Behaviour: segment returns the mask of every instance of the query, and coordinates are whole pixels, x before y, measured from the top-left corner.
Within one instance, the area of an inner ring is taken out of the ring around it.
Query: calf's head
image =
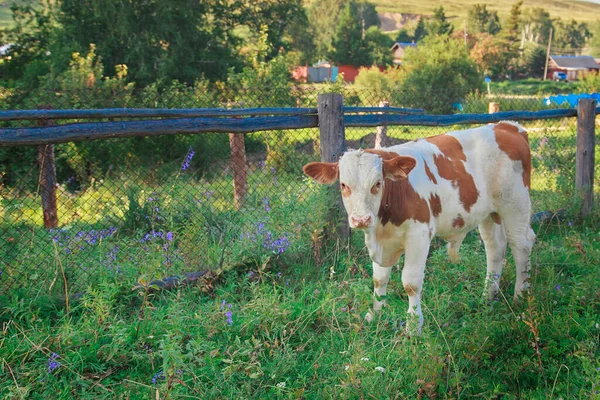
[[[332,184],[339,180],[343,201],[348,215],[350,228],[362,229],[369,228],[375,225],[379,209],[386,184],[386,180],[394,181],[407,179],[408,173],[416,166],[416,161],[413,157],[400,156],[396,153],[379,150],[359,150],[347,152],[341,157],[339,162],[333,163],[315,162],[304,165],[303,172],[317,182],[323,184]]]

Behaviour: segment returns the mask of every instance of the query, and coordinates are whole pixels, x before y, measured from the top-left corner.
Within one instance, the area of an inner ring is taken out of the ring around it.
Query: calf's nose
[[[351,216],[352,222],[355,228],[365,228],[370,226],[372,218],[369,214],[368,216]]]

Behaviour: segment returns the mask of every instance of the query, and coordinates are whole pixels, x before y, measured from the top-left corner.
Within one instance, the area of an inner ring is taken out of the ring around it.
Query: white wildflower
[[[382,366],[378,366],[374,369],[377,371],[383,373],[385,372],[385,368],[381,367]]]
[[[286,386],[286,382],[280,382],[275,385],[279,388],[285,388]]]
[[[363,362],[368,362],[369,360],[369,358],[368,357],[364,357],[359,360]]]
[[[345,371],[348,371],[350,369],[350,365],[346,364],[344,368]]]

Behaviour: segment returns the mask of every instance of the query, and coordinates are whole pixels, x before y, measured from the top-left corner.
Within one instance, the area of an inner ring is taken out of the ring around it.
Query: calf
[[[421,330],[423,318],[420,302],[426,261],[432,237],[439,236],[446,240],[449,259],[457,263],[460,245],[468,232],[478,226],[486,249],[487,263],[486,290],[490,300],[497,295],[507,242],[511,248],[517,269],[514,296],[518,297],[528,286],[530,263],[529,259],[535,236],[530,226],[530,186],[531,158],[527,134],[519,124],[511,122],[501,122],[467,130],[454,132],[380,149],[348,151],[335,163],[316,162],[305,165],[304,173],[320,183],[332,184],[339,179],[341,192],[351,228],[363,230],[368,251],[373,264],[374,297],[372,310],[366,314],[365,319],[371,321],[375,313],[385,305],[386,289],[392,267],[405,254],[402,282],[409,299],[408,313],[418,317],[417,332]],[[414,332],[416,328],[408,319],[407,330]]]

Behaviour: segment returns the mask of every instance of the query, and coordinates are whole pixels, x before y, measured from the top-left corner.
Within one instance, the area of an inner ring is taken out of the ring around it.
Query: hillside
[[[500,2],[496,2],[481,0],[453,0],[449,1],[429,0],[424,0],[417,2],[410,0],[373,0],[379,13],[387,13],[420,14],[429,15],[433,14],[433,9],[443,4],[447,16],[457,25],[462,26],[463,22],[466,18],[468,9],[475,4],[486,4],[489,9],[498,11],[501,18],[507,17],[514,1]],[[589,23],[600,20],[600,4],[586,1],[560,0],[525,0],[522,8],[534,8],[538,7],[543,8],[553,17],[564,19],[575,19],[579,21],[585,21]]]

